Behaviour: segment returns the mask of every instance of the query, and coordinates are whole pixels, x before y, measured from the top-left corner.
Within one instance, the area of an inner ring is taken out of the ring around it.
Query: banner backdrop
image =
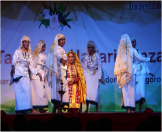
[[[156,60],[155,64],[147,62],[150,72],[156,76],[153,78],[148,74],[145,81],[146,85],[146,100],[143,106],[143,112],[146,107],[152,108],[156,112],[161,112],[161,33],[161,2],[146,2],[130,2],[126,1],[122,2],[111,2],[107,1],[95,2],[88,1],[64,2],[59,1],[57,2],[49,1],[51,2],[31,2],[23,2],[19,1],[15,2],[6,2],[2,1],[1,4],[1,58],[0,62],[1,64],[1,109],[8,113],[14,112],[15,106],[15,98],[14,87],[13,85],[9,86],[10,74],[12,59],[15,50],[19,48],[21,38],[25,35],[30,37],[32,51],[39,40],[44,40],[46,44],[46,48],[45,53],[48,54],[50,48],[54,41],[55,36],[59,33],[61,33],[65,35],[66,42],[64,48],[66,53],[71,50],[77,53],[77,54],[83,66],[84,64],[84,59],[86,51],[87,43],[90,39],[95,42],[99,50],[102,62],[102,66],[104,73],[105,85],[100,84],[99,93],[99,110],[103,112],[122,112],[126,110],[121,108],[121,90],[116,83],[116,79],[114,76],[114,64],[121,35],[126,33],[130,36],[135,37],[137,42],[137,49],[141,51],[145,57],[150,57]],[[95,107],[91,104],[90,111],[95,111]],[[51,111],[51,105],[49,102],[49,111]],[[136,105],[136,111],[138,111],[138,105]],[[83,111],[85,110],[85,106],[83,104]]]

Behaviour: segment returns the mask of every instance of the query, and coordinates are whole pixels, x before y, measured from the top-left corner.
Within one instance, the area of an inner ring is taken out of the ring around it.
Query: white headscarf
[[[99,54],[99,58],[100,56],[100,54],[98,49],[95,43],[93,42],[95,41],[88,41],[87,45],[86,54],[87,55],[89,56],[88,48],[88,44],[89,44],[93,46],[95,51]],[[104,83],[104,74],[103,69],[101,64],[101,79]],[[101,58],[100,57],[100,59],[101,59]]]
[[[123,34],[121,37],[118,49],[118,51],[115,63],[114,75],[117,79],[117,84],[119,84],[119,88],[120,88],[127,82],[132,78],[132,72],[133,56],[133,49],[130,38],[129,38],[128,34]]]
[[[92,45],[93,46],[95,51],[99,53],[99,51],[95,43],[93,42],[95,41],[88,41],[87,45],[86,54],[89,55],[88,48],[88,44]]]
[[[62,34],[57,34],[55,38],[54,42],[51,47],[46,60],[45,67],[45,69],[46,67],[48,71],[47,78],[49,86],[51,85],[51,86],[55,84],[56,82],[56,74],[58,78],[60,78],[61,70],[59,66],[58,68],[57,60],[57,56],[58,40],[60,39],[65,36]],[[53,78],[54,76],[53,82],[52,79],[52,73],[54,74]]]
[[[46,43],[42,40],[39,40],[33,51],[32,55],[33,59],[33,64],[35,68],[37,67],[37,63],[39,58],[39,54],[42,48],[42,46]]]
[[[20,50],[23,46],[23,42],[24,40],[28,40],[30,43],[30,38],[27,36],[23,36],[20,42],[20,44],[21,44],[19,48]],[[31,47],[29,42],[28,54],[29,53],[31,53]]]
[[[47,57],[45,66],[49,71],[50,72],[51,72],[57,75],[60,73],[58,73],[57,62],[57,55],[58,41],[60,39],[65,36],[62,34],[57,34],[55,38],[54,42],[51,47]]]

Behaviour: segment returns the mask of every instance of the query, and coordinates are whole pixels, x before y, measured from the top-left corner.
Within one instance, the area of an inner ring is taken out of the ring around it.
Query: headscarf
[[[20,50],[23,46],[23,42],[24,40],[28,40],[30,43],[30,38],[27,36],[23,36],[20,42],[20,44],[21,44],[19,48]],[[29,42],[28,53],[31,53],[31,47]]]
[[[119,84],[119,88],[120,88],[127,82],[132,78],[132,73],[133,57],[133,49],[130,38],[129,38],[128,34],[123,34],[121,37],[118,49],[118,51],[115,63],[114,75],[117,79],[117,84]]]
[[[94,41],[88,41],[87,45],[86,54],[89,55],[88,48],[88,44],[91,44],[94,48],[95,51],[99,53],[99,49],[98,51],[96,44],[95,45]]]
[[[46,60],[45,67],[45,69],[46,67],[49,73],[48,75],[50,75],[46,78],[48,78],[48,83],[50,84],[52,81],[51,75],[52,73],[59,76],[60,78],[61,74],[60,76],[61,72],[60,68],[57,66],[57,55],[58,41],[60,39],[65,36],[62,34],[57,34],[54,40],[54,42],[51,47]],[[54,80],[56,81],[56,75]]]
[[[132,40],[136,40],[132,35],[130,38],[131,42]]]
[[[88,44],[92,45],[94,47],[94,51],[98,53],[100,57],[99,49],[98,51],[98,49],[95,43],[93,42],[95,41],[88,41],[87,45],[86,54],[87,55],[89,56],[88,48]],[[104,78],[104,74],[103,69],[101,64],[101,79],[104,83],[105,82]],[[100,58],[100,59],[101,59],[102,58]]]
[[[33,64],[35,68],[37,67],[37,63],[39,58],[39,54],[42,48],[42,46],[46,43],[42,40],[39,40],[33,51],[32,55],[33,59]]]
[[[86,90],[87,88],[85,79],[83,69],[79,59],[76,53],[72,51],[69,51],[67,54],[68,57],[70,53],[74,54],[74,59],[75,57],[74,61],[74,65],[76,66],[77,73],[79,77],[79,87],[80,99],[80,103],[81,101],[84,105],[86,102]],[[67,67],[69,67],[69,63],[67,60]]]

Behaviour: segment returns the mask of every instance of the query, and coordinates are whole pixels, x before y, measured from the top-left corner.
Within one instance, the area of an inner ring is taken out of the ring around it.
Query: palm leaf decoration
[[[68,22],[69,22],[73,20],[74,19],[65,19],[67,23]]]
[[[40,26],[39,24],[39,29],[42,24],[45,25],[46,29],[48,25],[49,27],[50,25],[50,19],[39,19],[37,20],[41,22]]]
[[[64,8],[63,5],[64,2],[63,2],[59,5],[58,10],[58,11],[63,13]]]
[[[53,13],[53,10],[50,4],[49,9],[49,13],[51,17]]]
[[[64,15],[65,19],[71,12],[68,12],[68,13]]]
[[[54,4],[54,14],[55,16],[55,12],[57,16],[58,12],[56,5],[56,1]]]

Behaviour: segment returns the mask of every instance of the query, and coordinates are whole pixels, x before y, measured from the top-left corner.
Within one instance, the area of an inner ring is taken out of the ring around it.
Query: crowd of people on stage
[[[88,112],[89,104],[92,104],[96,106],[96,112],[100,112],[98,108],[98,100],[99,88],[101,84],[105,86],[104,76],[99,51],[94,41],[88,41],[87,45],[84,65],[81,65],[80,61],[76,53],[70,50],[67,54],[63,48],[65,44],[65,36],[62,34],[57,34],[47,56],[44,52],[46,48],[46,44],[43,40],[39,40],[31,54],[30,38],[27,36],[23,36],[20,43],[21,43],[20,47],[16,50],[13,56],[12,63],[11,76],[10,85],[14,84],[15,96],[15,113],[25,113],[28,111],[32,111],[32,113],[43,113],[47,111],[43,108],[48,108],[48,102],[51,101],[53,108],[52,113],[63,111],[60,109],[60,103],[61,99],[58,90],[61,90],[61,82],[63,82],[62,86],[64,91],[66,91],[63,97],[62,102],[64,106],[63,110],[66,110],[70,113],[76,115],[79,111],[82,112],[82,103],[86,105],[86,112]],[[121,37],[120,42],[118,47],[118,51],[114,67],[114,75],[117,79],[117,83],[121,89],[121,106],[127,110],[126,113],[132,113],[135,111],[136,103],[139,103],[139,110],[141,113],[142,105],[145,101],[145,75],[148,74],[154,77],[154,76],[149,70],[145,62],[156,62],[148,57],[143,57],[140,51],[136,49],[136,39],[127,35],[129,34],[123,34]]]

